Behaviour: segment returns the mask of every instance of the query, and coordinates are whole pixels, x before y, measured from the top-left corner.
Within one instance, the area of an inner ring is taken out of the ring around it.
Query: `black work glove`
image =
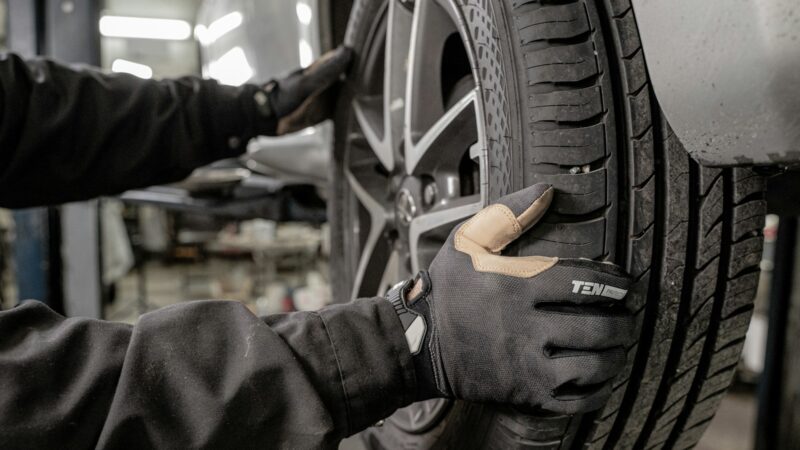
[[[599,409],[611,393],[611,382],[625,364],[627,346],[632,343],[635,323],[623,300],[631,283],[630,278],[617,266],[588,260],[539,257],[507,257],[500,254],[503,249],[536,223],[545,213],[554,194],[550,186],[539,184],[505,197],[456,228],[433,262],[428,273],[423,271],[415,279],[397,287],[388,295],[400,317],[413,356],[418,384],[417,400],[444,397],[536,407],[555,412],[569,414]]]
[[[349,66],[352,56],[352,49],[345,47],[340,47],[327,53],[307,68],[298,70],[281,80],[274,80],[266,84],[264,89],[267,94],[268,101],[264,106],[269,108],[268,114],[272,115],[277,121],[276,135],[282,135],[298,131],[317,124],[331,117],[335,101],[338,82]]]

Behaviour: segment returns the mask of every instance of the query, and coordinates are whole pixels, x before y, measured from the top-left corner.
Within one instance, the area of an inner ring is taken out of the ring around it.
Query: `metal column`
[[[69,316],[102,318],[102,263],[101,250],[99,200],[64,205],[61,209],[61,221],[64,300],[65,311]],[[97,66],[100,60],[100,46],[98,26],[99,14],[99,0],[46,0],[44,11],[45,25],[44,54],[62,62],[87,64]]]
[[[44,16],[41,15],[43,0],[7,0],[8,31],[7,34],[7,47],[14,52],[26,57],[32,57],[40,54],[42,29],[43,21],[39,19]]]
[[[63,303],[61,273],[59,212],[57,208],[35,208],[13,212],[16,224],[16,238],[13,251],[20,299],[39,299],[58,312],[63,312]],[[7,39],[7,48],[25,57],[31,57],[41,54],[43,46],[44,26],[44,0],[8,0],[6,13],[8,22]]]
[[[17,227],[17,247],[15,258],[21,278],[20,293],[22,298],[40,298],[58,311],[77,316],[100,318],[102,314],[102,267],[98,200],[67,205],[59,208],[42,208],[16,212],[16,223],[31,226]],[[99,0],[8,0],[9,29],[8,36],[8,49],[27,57],[45,55],[66,63],[99,64],[100,52],[98,24]]]

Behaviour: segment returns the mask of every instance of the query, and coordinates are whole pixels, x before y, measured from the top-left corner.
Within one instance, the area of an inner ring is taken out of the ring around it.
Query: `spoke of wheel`
[[[477,213],[483,206],[480,195],[460,198],[447,207],[415,218],[411,223],[409,229],[409,243],[411,258],[412,272],[416,273],[420,270],[419,255],[419,245],[421,236],[426,233],[447,225],[455,225],[456,222],[461,221]]]
[[[412,16],[406,9],[398,5],[396,0],[391,0],[389,4],[385,44],[383,91],[381,98],[363,98],[355,100],[353,104],[356,118],[369,145],[387,171],[391,172],[395,166],[395,152],[402,137],[404,114],[406,75],[406,56],[408,52],[408,37],[411,32]]]
[[[433,170],[436,162],[458,163],[463,153],[478,140],[476,109],[477,93],[477,88],[467,94],[447,111],[422,137],[417,144],[406,144],[406,173],[414,176],[418,171]]]
[[[368,212],[370,219],[370,227],[368,236],[364,245],[357,269],[352,292],[352,298],[357,298],[362,292],[362,285],[364,284],[365,278],[370,267],[380,266],[381,262],[376,260],[381,256],[378,251],[379,243],[382,233],[386,227],[388,218],[385,210],[381,204],[369,194],[367,190],[362,186],[351,172],[348,169],[345,174],[353,192],[358,200]]]
[[[410,35],[408,66],[405,93],[405,116],[404,137],[406,150],[413,147],[416,141],[441,116],[445,109],[442,103],[442,85],[441,81],[442,55],[447,38],[456,30],[449,15],[436,1],[416,1],[414,7],[414,15]]]
[[[376,122],[380,122],[382,119],[374,116],[370,108],[365,105],[368,102],[355,100],[353,104],[356,119],[363,134],[369,146],[375,154],[382,165],[389,171],[393,170],[394,166],[394,156],[391,148],[388,143],[387,139],[383,135],[383,131],[379,132],[376,126]]]
[[[396,284],[406,278],[401,275],[401,256],[398,251],[394,250],[390,256],[387,263],[379,285],[379,289],[376,295],[379,296],[384,296],[389,289]]]
[[[413,16],[407,9],[399,5],[397,0],[389,0],[389,7],[385,58],[383,108],[383,114],[385,122],[385,129],[391,131],[386,133],[388,144],[392,150],[397,150],[402,137],[404,114],[407,64],[406,62],[409,51],[409,37],[411,33]]]

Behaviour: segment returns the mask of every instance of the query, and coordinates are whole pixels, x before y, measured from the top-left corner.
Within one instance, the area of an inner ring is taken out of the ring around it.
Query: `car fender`
[[[633,0],[633,7],[641,37],[643,49],[656,98],[672,128],[691,155],[701,163],[714,166],[755,165],[783,165],[800,162],[800,3],[795,0]]]

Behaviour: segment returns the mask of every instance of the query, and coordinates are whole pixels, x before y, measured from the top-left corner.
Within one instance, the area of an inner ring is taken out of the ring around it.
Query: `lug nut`
[[[425,186],[423,193],[423,201],[425,206],[428,207],[432,206],[435,202],[437,197],[438,191],[435,183],[430,183]]]

